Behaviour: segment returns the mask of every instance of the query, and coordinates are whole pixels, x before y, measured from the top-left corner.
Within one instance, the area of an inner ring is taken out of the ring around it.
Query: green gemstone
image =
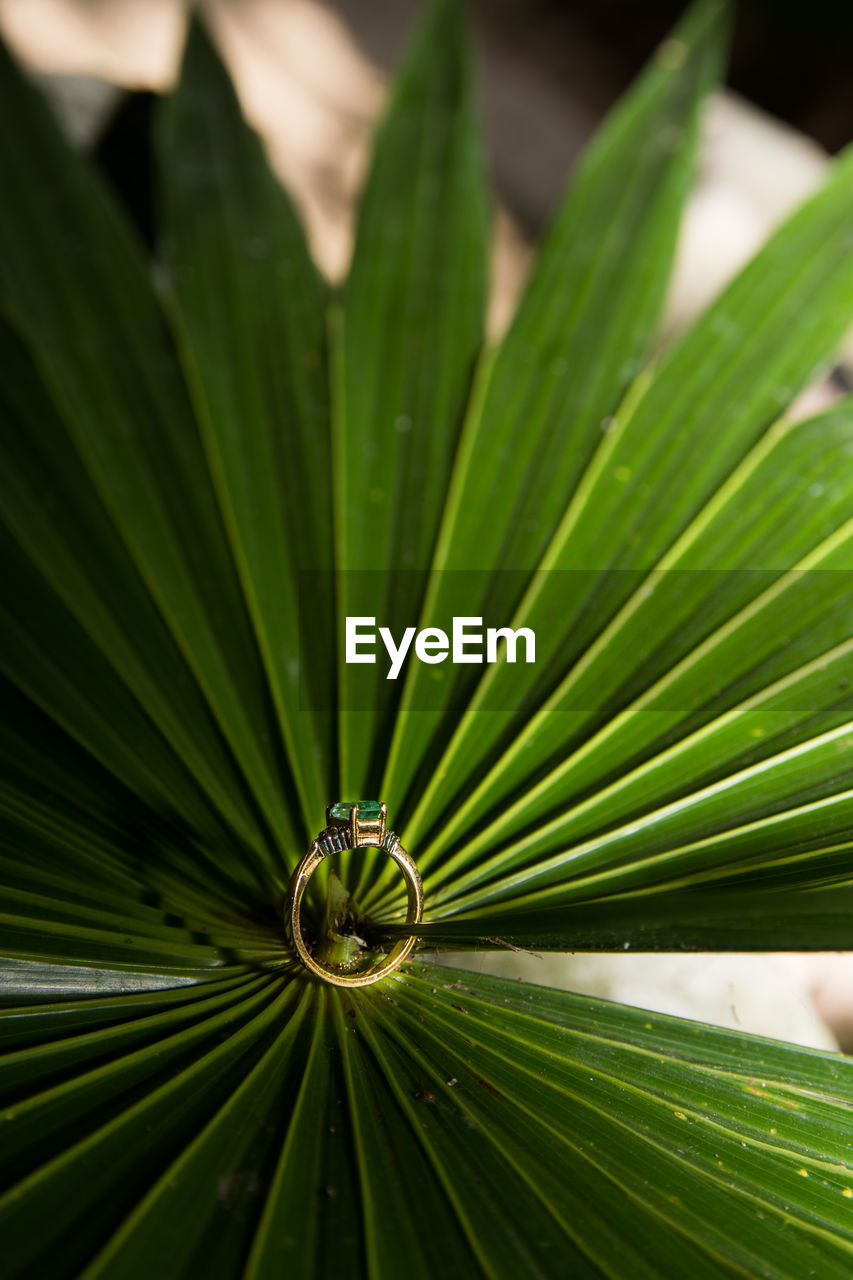
[[[381,815],[381,807],[380,802],[373,800],[365,801],[340,801],[331,806],[330,813],[330,818],[337,821],[349,821],[351,808],[355,806],[358,811],[358,817],[365,821],[378,821]]]

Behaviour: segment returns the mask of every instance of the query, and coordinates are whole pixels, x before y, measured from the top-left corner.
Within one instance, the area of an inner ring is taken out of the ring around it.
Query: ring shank
[[[291,879],[288,895],[288,930],[291,941],[301,961],[310,972],[325,981],[337,986],[356,987],[370,985],[394,971],[407,957],[417,941],[416,936],[400,939],[381,963],[361,972],[347,974],[323,966],[311,955],[303,936],[300,915],[302,899],[311,877],[328,854],[316,840],[300,862]],[[423,885],[414,862],[395,835],[384,849],[400,868],[406,881],[408,901],[406,924],[420,924],[423,910]]]

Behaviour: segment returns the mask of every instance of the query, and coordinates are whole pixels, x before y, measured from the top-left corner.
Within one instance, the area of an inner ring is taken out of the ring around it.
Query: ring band
[[[382,962],[362,972],[348,973],[326,967],[318,962],[305,943],[300,918],[301,902],[310,878],[325,858],[343,850],[370,847],[380,848],[396,862],[405,877],[408,897],[407,924],[420,924],[423,908],[423,888],[416,865],[394,832],[386,829],[386,806],[373,801],[339,802],[326,809],[327,827],[316,838],[295,869],[289,885],[285,917],[290,940],[303,965],[314,975],[333,985],[351,987],[370,985],[394,971],[409,955],[417,940],[416,935],[399,940]]]

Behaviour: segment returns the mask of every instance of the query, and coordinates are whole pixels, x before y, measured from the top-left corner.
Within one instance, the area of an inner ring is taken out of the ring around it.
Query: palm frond
[[[783,416],[853,320],[850,155],[693,328],[665,350],[656,348],[658,319],[693,164],[698,114],[721,64],[723,14],[715,2],[695,5],[582,159],[506,336],[492,348],[483,339],[488,230],[471,55],[457,4],[440,0],[427,12],[379,132],[347,284],[332,297],[202,27],[192,24],[179,86],[157,111],[158,247],[153,264],[101,176],[72,149],[8,53],[0,54],[0,260],[4,313],[0,334],[0,549],[3,555],[0,902],[0,1235],[8,1276],[109,1277],[412,1275],[848,1276],[853,1245],[853,1069],[847,1059],[418,962],[355,994],[312,982],[288,948],[280,915],[288,876],[340,789],[381,794],[426,878],[425,940],[453,947],[842,947],[850,942],[850,506],[853,405],[848,401],[795,426]],[[395,628],[473,614],[537,630],[536,666],[409,667],[404,684],[339,661],[342,618],[364,612]],[[377,938],[402,932],[399,887],[378,862],[343,867]]]

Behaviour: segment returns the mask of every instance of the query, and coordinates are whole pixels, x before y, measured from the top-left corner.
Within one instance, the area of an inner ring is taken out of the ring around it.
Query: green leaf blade
[[[219,496],[302,803],[301,827],[308,833],[325,806],[332,763],[332,725],[327,674],[334,664],[334,622],[330,580],[332,532],[326,495],[331,469],[323,286],[310,259],[297,216],[269,170],[260,143],[242,119],[233,88],[198,20],[191,25],[180,84],[159,115],[157,141],[163,192],[163,238],[179,341]],[[314,573],[312,645],[301,644],[300,587],[308,572]]]
[[[440,0],[429,10],[377,137],[373,166],[361,204],[353,262],[343,295],[334,450],[339,608],[340,617],[375,614],[395,630],[416,620],[474,362],[481,344],[486,285],[486,205],[471,67],[460,7],[454,0]],[[382,742],[376,735],[386,730],[390,694],[380,672],[372,686],[372,706],[350,706],[349,668],[341,663],[341,786],[346,794],[368,794],[381,766]]]
[[[3,203],[0,219],[0,275],[9,312],[29,346],[84,465],[157,604],[172,629],[282,846],[293,841],[293,821],[282,799],[282,780],[273,751],[261,744],[270,739],[266,687],[197,432],[140,246],[85,163],[71,152],[48,113],[3,49],[0,100],[3,127],[0,180],[17,198]]]
[[[623,394],[650,348],[670,269],[681,208],[691,178],[698,108],[718,73],[721,39],[719,6],[700,4],[685,19],[675,63],[661,56],[617,109],[582,161],[540,256],[511,328],[497,352],[461,442],[433,566],[436,572],[426,604],[426,618],[489,613],[489,622],[507,623],[518,600],[518,576],[483,573],[479,601],[467,572],[455,579],[452,570],[534,570],[544,551]],[[457,721],[462,694],[444,699],[445,717],[419,710],[429,672],[413,668],[409,674],[382,792],[392,801],[414,803],[407,793],[433,732]],[[652,136],[658,145],[640,144]]]

